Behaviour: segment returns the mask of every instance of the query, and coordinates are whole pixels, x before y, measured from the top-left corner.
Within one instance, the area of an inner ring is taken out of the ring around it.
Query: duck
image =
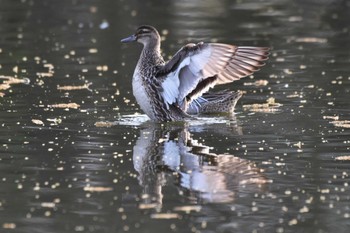
[[[142,25],[136,29],[134,34],[121,40],[122,43],[138,42],[142,44],[143,48],[134,71],[132,79],[132,86],[133,94],[142,111],[153,121],[161,122],[168,121],[183,121],[191,117],[195,114],[213,112],[233,111],[238,99],[243,95],[239,92],[229,91],[225,90],[214,93],[207,91],[217,85],[228,84],[247,76],[257,71],[263,66],[268,58],[270,49],[267,47],[237,46],[229,44],[219,43],[207,43],[203,42],[186,44],[169,60],[166,62],[161,54],[161,38],[159,33],[155,27],[148,25]]]

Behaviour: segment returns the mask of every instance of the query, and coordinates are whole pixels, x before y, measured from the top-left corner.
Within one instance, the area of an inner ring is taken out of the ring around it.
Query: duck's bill
[[[137,37],[134,35],[132,35],[128,37],[121,40],[122,43],[126,43],[136,41]]]

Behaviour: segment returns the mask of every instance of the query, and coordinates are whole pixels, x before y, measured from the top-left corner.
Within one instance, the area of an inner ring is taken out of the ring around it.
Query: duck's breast
[[[135,73],[134,72],[132,85],[133,89],[133,94],[141,108],[150,118],[154,120],[156,118],[155,117],[152,105],[152,100],[147,91],[147,89],[146,85],[143,81],[141,76],[139,74]]]

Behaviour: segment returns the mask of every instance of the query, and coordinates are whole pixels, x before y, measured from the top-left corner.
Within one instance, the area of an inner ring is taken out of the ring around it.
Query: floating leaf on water
[[[288,69],[284,69],[283,72],[286,74],[293,74],[293,72],[292,71]]]
[[[96,13],[98,11],[98,7],[94,6],[90,6],[90,8],[89,9],[91,13]]]
[[[60,118],[47,118],[46,120],[50,122],[51,122],[56,125],[62,123],[62,119]]]
[[[271,97],[267,99],[267,103],[270,105],[280,105],[275,102],[275,98]]]
[[[96,187],[90,186],[86,186],[85,188],[84,186],[84,191],[89,192],[104,192],[111,191],[114,189],[111,187],[104,187],[94,186]]]
[[[337,120],[329,122],[332,123],[334,126],[339,127],[346,128],[350,128],[350,120]]]
[[[330,193],[330,189],[321,189],[320,192],[323,193]]]
[[[32,122],[37,125],[44,125],[44,122],[38,119],[32,119]]]
[[[53,73],[45,72],[37,72],[36,74],[39,78],[52,77],[53,75]]]
[[[97,127],[111,127],[117,124],[113,123],[114,122],[107,122],[99,121],[101,122],[96,122],[94,125]]]
[[[297,224],[298,222],[298,220],[294,218],[295,219],[290,220],[288,223],[289,226],[292,226]]]
[[[67,86],[57,86],[57,90],[66,90],[64,91],[76,90],[89,89],[89,86],[93,83],[89,83],[87,84],[86,84],[78,86],[69,85]]]
[[[175,213],[154,213],[156,214],[152,214],[151,217],[151,218],[156,219],[179,219],[181,216],[179,214]]]
[[[299,211],[301,213],[305,213],[309,212],[309,208],[307,206],[303,206]]]
[[[62,103],[58,104],[48,105],[49,108],[68,108],[77,109],[81,106],[79,104],[73,103]]]
[[[159,205],[156,203],[146,203],[148,204],[143,203],[139,205],[139,209],[153,209],[157,207]]]
[[[335,160],[344,161],[349,161],[350,159],[350,155],[345,155],[347,156],[339,156],[335,158]]]
[[[44,67],[49,69],[49,71],[52,71],[54,68],[53,64],[47,63],[43,65]]]
[[[264,113],[278,112],[279,110],[278,108],[283,105],[275,102],[275,98],[271,97],[267,99],[267,103],[259,104],[255,104],[243,105],[243,109],[255,112],[266,112]]]
[[[53,208],[57,205],[53,202],[43,202],[42,204],[41,202],[41,207],[48,208]]]
[[[297,143],[292,145],[300,149],[302,147],[302,143],[300,141]]]
[[[51,77],[52,77],[54,73],[54,66],[52,64],[48,63],[47,63],[43,65],[46,68],[48,68],[48,72],[37,72],[36,75],[40,77],[38,78]]]
[[[6,90],[10,88],[11,86],[8,84],[0,84],[0,90]]]
[[[296,42],[311,43],[327,43],[328,40],[325,38],[308,37],[299,37],[301,38],[296,38],[295,40]]]
[[[12,69],[14,73],[18,73],[18,66],[14,66],[16,67],[12,67],[14,68]]]
[[[198,206],[179,206],[174,208],[174,211],[182,211],[188,213],[192,211],[199,212],[202,208],[203,207],[196,205]]]
[[[22,79],[9,76],[0,76],[0,79],[4,79],[6,80],[2,83],[5,84],[9,84],[7,85],[16,84],[29,84],[30,82],[31,81],[27,78],[24,78]]]
[[[251,85],[258,86],[265,86],[269,83],[268,82],[267,80],[258,80],[254,82],[248,82],[243,84],[246,86],[253,86]]]
[[[14,223],[3,223],[2,226],[4,229],[15,229],[16,228],[16,224]]]
[[[311,89],[315,88],[315,85],[309,85],[304,88],[307,88]]]
[[[290,16],[288,19],[289,22],[299,22],[303,20],[303,17],[301,16]]]
[[[323,119],[330,119],[335,121],[339,120],[339,116],[323,116]]]
[[[98,66],[97,65],[96,70],[101,71],[108,71],[108,66],[106,65],[100,65],[102,66]]]
[[[299,94],[295,93],[295,94],[288,95],[285,97],[290,98],[295,98],[299,97]]]
[[[98,51],[98,49],[96,48],[90,48],[88,52],[92,54],[93,53],[97,53]]]

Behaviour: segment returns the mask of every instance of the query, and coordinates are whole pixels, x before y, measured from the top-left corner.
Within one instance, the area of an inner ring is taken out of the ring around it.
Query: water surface
[[[349,66],[350,60],[349,1],[324,0],[294,1],[279,0],[257,1],[179,1],[173,2],[155,1],[90,1],[68,0],[58,1],[2,0],[0,13],[0,138],[0,232],[347,232],[350,228],[349,174],[350,112],[349,96],[350,86]],[[136,27],[142,24],[152,24],[159,29],[163,37],[163,51],[166,58],[187,42],[216,41],[241,45],[268,46],[272,48],[270,60],[258,73],[220,89],[228,88],[245,92],[233,114],[217,116],[202,116],[198,119],[179,124],[152,124],[139,108],[131,92],[131,77],[141,49],[140,45],[120,44],[120,39],[132,34]]]

